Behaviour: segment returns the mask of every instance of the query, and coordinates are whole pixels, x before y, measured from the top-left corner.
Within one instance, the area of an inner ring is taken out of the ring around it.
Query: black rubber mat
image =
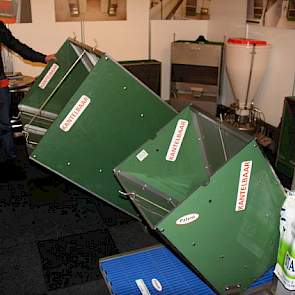
[[[119,253],[108,230],[106,229],[100,229],[98,230],[81,234],[73,235],[54,240],[39,241],[38,246],[40,254],[44,277],[48,290],[53,290],[100,279],[100,274],[98,264],[99,258]]]

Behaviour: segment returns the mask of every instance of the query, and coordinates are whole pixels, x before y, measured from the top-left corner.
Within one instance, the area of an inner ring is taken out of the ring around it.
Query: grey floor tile
[[[110,294],[103,280],[101,278],[100,280],[94,281],[79,285],[74,286],[67,288],[51,291],[46,294],[47,295],[110,295]]]
[[[22,246],[15,247],[8,249],[0,250],[0,295],[38,295],[46,292],[47,290],[43,276],[39,252],[35,243],[29,243]]]
[[[47,205],[39,206],[35,206],[33,210],[34,219],[33,230],[37,241],[38,240],[54,239],[66,236],[95,230],[104,226],[103,222],[97,211],[94,203],[82,198],[78,198],[76,199],[72,199],[62,202],[53,202]]]
[[[122,225],[110,227],[109,230],[118,249],[120,253],[122,253],[139,249],[146,247],[152,246],[159,243],[156,238],[151,235],[147,230],[140,222],[134,221],[134,222]]]

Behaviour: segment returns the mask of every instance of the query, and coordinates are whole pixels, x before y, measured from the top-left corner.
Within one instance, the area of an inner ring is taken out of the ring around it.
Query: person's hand
[[[56,61],[57,59],[56,55],[54,54],[50,54],[52,55],[47,55],[45,58],[45,62],[47,63],[51,61]]]

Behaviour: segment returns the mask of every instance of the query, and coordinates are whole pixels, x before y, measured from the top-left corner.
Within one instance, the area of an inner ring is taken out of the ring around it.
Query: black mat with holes
[[[44,277],[48,290],[52,290],[69,287],[74,285],[96,280],[101,276],[98,266],[98,262],[99,258],[119,253],[108,230],[106,229],[100,229],[98,230],[76,235],[72,235],[55,240],[38,241],[38,247],[40,254]]]

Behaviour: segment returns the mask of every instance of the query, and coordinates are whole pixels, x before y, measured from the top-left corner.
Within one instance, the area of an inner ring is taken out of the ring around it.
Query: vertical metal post
[[[256,44],[253,44],[253,48],[251,54],[251,61],[249,77],[248,81],[247,90],[245,105],[244,109],[247,109],[247,104],[248,104],[250,88],[251,84],[253,69],[254,62],[254,58],[256,53],[255,48],[256,48]]]
[[[294,166],[293,177],[293,178],[291,186],[291,191],[295,191],[295,168]]]
[[[84,43],[85,43],[85,33],[84,24],[84,20],[81,20],[81,24],[80,22],[81,26],[81,42]]]
[[[149,16],[148,31],[148,58],[150,61],[151,57],[151,45],[152,47],[151,42],[151,10],[149,7]]]
[[[295,96],[295,71],[294,73],[294,79],[293,83],[292,96]]]

